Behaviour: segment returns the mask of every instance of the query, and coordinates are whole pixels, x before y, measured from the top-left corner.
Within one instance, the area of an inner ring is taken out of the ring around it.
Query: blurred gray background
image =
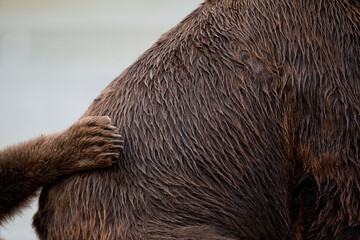
[[[43,134],[62,130],[77,120],[85,111],[92,101],[109,82],[123,71],[128,66],[135,61],[137,57],[154,43],[160,35],[175,25],[200,4],[203,0],[45,0],[0,0],[0,148]],[[0,236],[8,240],[24,240],[37,239],[31,225],[31,219],[37,207],[37,199],[35,199],[29,208],[3,225],[0,229]]]

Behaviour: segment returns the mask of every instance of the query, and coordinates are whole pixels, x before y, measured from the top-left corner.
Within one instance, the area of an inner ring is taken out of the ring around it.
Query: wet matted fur
[[[109,170],[75,176],[43,190],[40,200],[40,207],[34,219],[34,225],[41,239],[293,239],[356,239],[360,234],[360,182],[359,147],[360,125],[360,15],[357,1],[335,0],[210,0],[205,2],[174,28],[165,34],[132,65],[110,84],[92,104],[85,115],[109,115],[120,129],[126,141],[123,153],[117,166]]]

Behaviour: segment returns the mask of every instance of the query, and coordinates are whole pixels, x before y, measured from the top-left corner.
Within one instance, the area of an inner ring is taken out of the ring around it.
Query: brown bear
[[[112,126],[109,117],[104,116],[102,117],[87,117],[80,120],[67,129],[61,132],[48,135],[43,135],[37,138],[15,145],[6,148],[0,151],[0,223],[5,220],[16,212],[28,202],[42,186],[49,185],[53,183],[61,177],[73,174],[79,171],[108,167],[113,164],[113,159],[117,158],[119,154],[119,150],[123,147],[123,138],[119,135],[116,127]]]
[[[180,23],[164,35],[132,65],[110,84],[92,104],[85,115],[109,115],[127,140],[119,161],[114,168],[70,177],[42,191],[39,210],[34,218],[34,225],[40,239],[267,239],[357,239],[360,235],[360,8],[358,1],[340,0],[207,0]]]

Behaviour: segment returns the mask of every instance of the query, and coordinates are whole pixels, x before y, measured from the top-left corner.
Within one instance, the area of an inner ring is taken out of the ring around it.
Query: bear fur
[[[34,225],[40,239],[353,239],[360,237],[360,18],[359,1],[337,0],[306,1],[300,0],[207,0],[179,24],[164,35],[132,65],[110,84],[91,105],[85,115],[109,115],[126,140],[120,160],[113,168],[70,177],[42,191],[39,209],[34,218]]]
[[[52,184],[61,177],[91,169],[108,167],[112,165],[112,159],[117,158],[119,154],[119,150],[123,147],[123,139],[118,133],[117,127],[111,126],[110,117],[87,117],[80,120],[67,129],[61,132],[48,135],[43,135],[37,138],[15,145],[6,148],[0,151],[0,223],[7,219],[20,210],[21,207],[25,206],[41,187]]]

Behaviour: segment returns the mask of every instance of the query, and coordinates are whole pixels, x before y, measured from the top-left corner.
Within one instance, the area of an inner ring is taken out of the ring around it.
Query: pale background
[[[108,83],[129,65],[161,35],[177,23],[200,4],[203,0],[39,0],[0,0],[0,148],[41,134],[62,130],[77,120],[84,112],[92,101]],[[8,240],[30,240],[37,238],[31,226],[31,219],[37,207],[36,199],[31,207],[0,228],[0,236]]]

